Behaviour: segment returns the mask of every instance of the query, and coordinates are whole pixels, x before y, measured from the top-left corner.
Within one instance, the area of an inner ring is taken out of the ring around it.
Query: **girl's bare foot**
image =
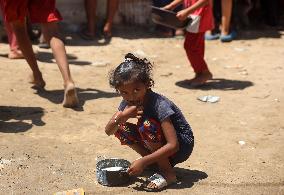
[[[24,57],[21,51],[19,50],[11,50],[9,54],[8,53],[8,58],[11,59],[24,59]]]
[[[35,88],[42,89],[44,88],[46,84],[42,77],[42,74],[41,73],[38,75],[31,74],[30,76],[30,80],[29,83],[33,84],[34,89]]]
[[[196,74],[196,77],[190,81],[190,86],[194,87],[198,87],[204,85],[208,80],[212,79],[213,76],[211,72],[207,70],[208,71],[206,71]]]
[[[103,32],[103,33],[106,38],[110,38],[112,35],[111,28],[112,30],[112,25],[108,22],[107,22],[104,27]]]
[[[63,106],[68,108],[72,108],[78,106],[79,101],[77,95],[76,89],[74,84],[73,83],[69,83],[65,88],[64,95]]]

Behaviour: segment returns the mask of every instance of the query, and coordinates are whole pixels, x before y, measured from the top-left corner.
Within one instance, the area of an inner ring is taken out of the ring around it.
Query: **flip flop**
[[[218,34],[205,34],[205,40],[210,40],[208,41],[212,40],[216,40],[219,39],[220,35],[221,34],[216,33]]]
[[[148,192],[159,192],[165,190],[168,185],[169,187],[169,183],[170,184],[176,183],[174,182],[168,183],[165,178],[161,175],[157,173],[155,173],[155,174],[148,178],[146,184],[144,184],[143,189]],[[153,183],[157,186],[155,188],[151,188],[147,186],[151,183]]]
[[[223,42],[231,42],[233,40],[237,37],[237,32],[236,31],[232,31],[230,34],[226,35],[221,35],[220,37],[220,41]]]

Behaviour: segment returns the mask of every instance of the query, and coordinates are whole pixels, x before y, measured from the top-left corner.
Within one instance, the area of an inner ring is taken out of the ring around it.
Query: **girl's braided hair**
[[[118,67],[111,71],[109,75],[109,82],[110,86],[115,88],[116,89],[123,84],[129,82],[141,82],[145,84],[146,86],[150,88],[150,87],[154,86],[154,81],[152,78],[152,71],[153,65],[145,58],[141,59],[135,56],[131,53],[129,53],[125,55],[125,61],[121,63]]]

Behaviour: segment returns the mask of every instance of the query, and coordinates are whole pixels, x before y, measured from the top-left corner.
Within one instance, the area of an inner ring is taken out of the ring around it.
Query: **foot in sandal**
[[[157,173],[156,173],[147,179],[147,183],[144,187],[145,192],[146,191],[153,192],[161,191],[163,190],[170,185],[176,183],[177,181],[176,177],[170,179],[169,177],[167,180],[161,175]]]

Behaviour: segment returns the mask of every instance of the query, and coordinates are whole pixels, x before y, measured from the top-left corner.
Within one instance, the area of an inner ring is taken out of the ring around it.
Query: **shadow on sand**
[[[253,86],[253,82],[249,81],[231,80],[221,78],[217,78],[209,81],[205,84],[199,87],[191,87],[189,83],[189,80],[185,80],[176,82],[176,84],[177,86],[189,89],[208,90],[242,90],[248,87]]]
[[[24,132],[30,129],[35,125],[38,126],[42,126],[46,124],[42,121],[42,118],[44,114],[44,109],[40,107],[26,107],[6,106],[0,106],[0,132],[9,133],[15,133]],[[30,122],[26,121],[31,121],[31,124]]]
[[[79,101],[79,105],[76,109],[75,107],[74,110],[79,111],[83,111],[83,107],[86,101],[101,98],[107,98],[118,97],[118,95],[117,93],[107,92],[101,90],[89,88],[85,89],[80,88],[76,88],[77,90]],[[57,104],[61,104],[63,101],[63,97],[64,91],[63,89],[61,90],[48,90],[50,91],[44,90],[38,90],[37,93],[39,96],[44,98],[47,99],[53,103]]]
[[[51,51],[49,52],[41,51],[39,52],[38,52],[36,56],[38,61],[48,63],[54,63],[55,61],[54,62],[54,57]],[[76,56],[72,54],[67,54],[68,63],[74,65],[81,65],[79,66],[91,65],[92,63],[88,61],[81,61],[77,60],[77,56]]]

